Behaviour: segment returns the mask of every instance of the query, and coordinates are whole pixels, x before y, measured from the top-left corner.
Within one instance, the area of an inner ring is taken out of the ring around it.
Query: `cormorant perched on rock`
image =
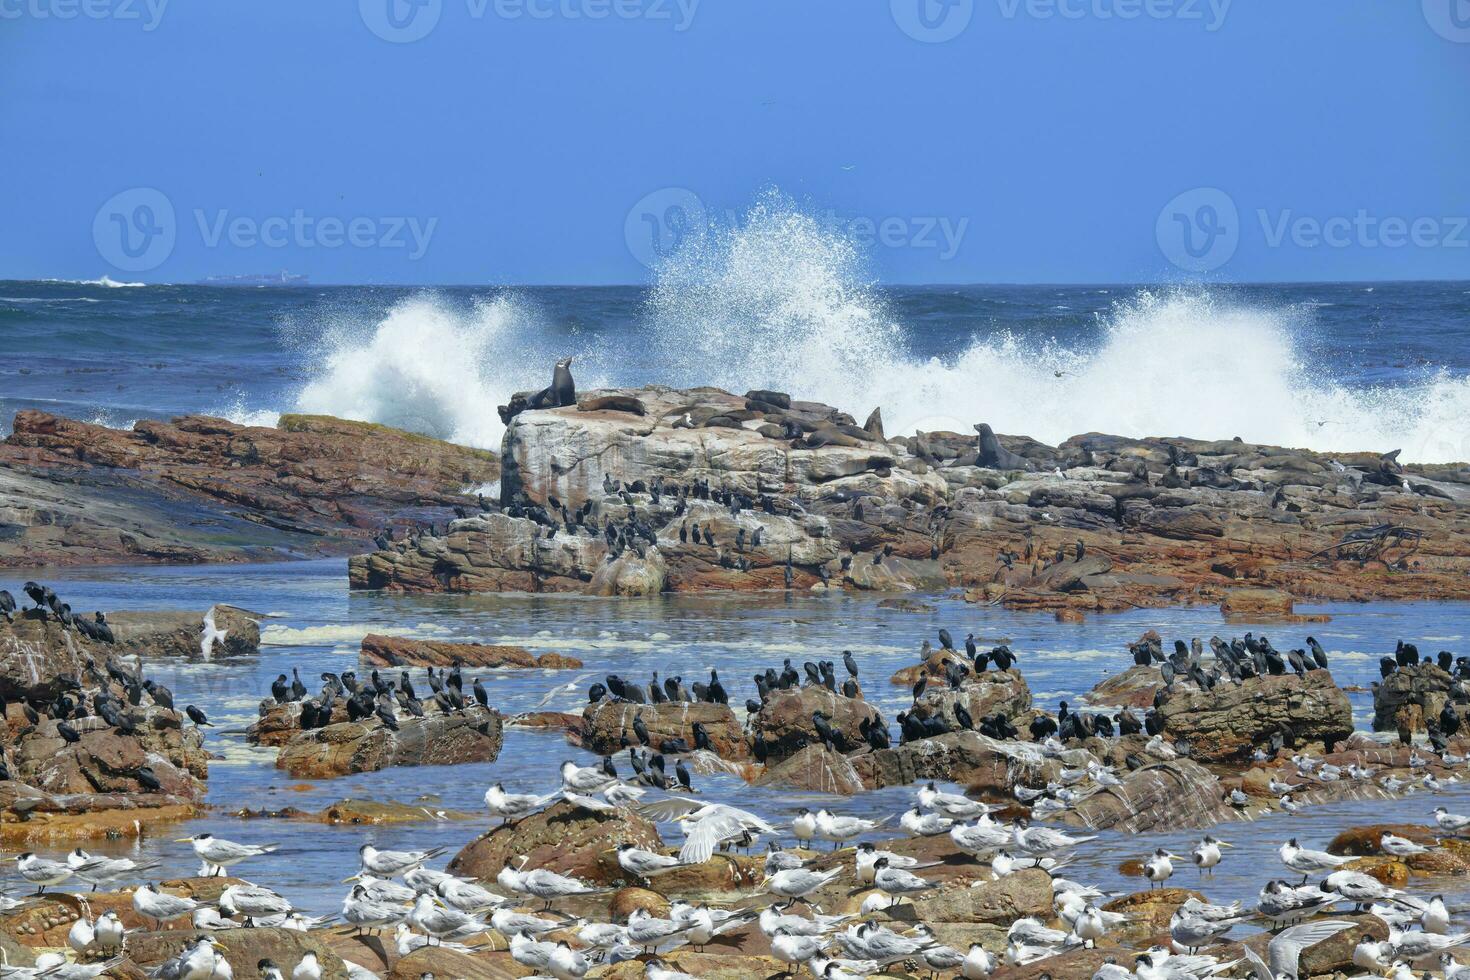
[[[1312,658],[1318,669],[1328,670],[1328,662],[1326,653],[1319,642],[1313,636],[1308,636],[1306,641],[1310,650]]]
[[[940,642],[942,650],[953,651],[954,649],[952,637],[946,628],[940,628],[938,632],[938,638]]]
[[[855,661],[850,650],[843,650],[843,658],[845,667],[849,675],[854,678],[859,677],[859,672]]]
[[[6,590],[0,590],[0,616],[2,614],[7,622],[13,622],[13,614],[17,607],[14,599],[11,593]]]

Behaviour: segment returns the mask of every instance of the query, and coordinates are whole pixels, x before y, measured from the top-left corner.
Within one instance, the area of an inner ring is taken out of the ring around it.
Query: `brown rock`
[[[743,730],[732,709],[726,705],[706,702],[672,702],[660,704],[639,704],[606,698],[595,704],[589,704],[583,709],[584,729],[583,746],[598,754],[614,754],[625,744],[640,744],[632,723],[640,716],[648,731],[652,747],[656,750],[667,740],[681,739],[692,749],[695,743],[692,725],[701,723],[709,736],[712,750],[723,759],[741,760],[750,758],[750,750]]]
[[[1353,733],[1351,705],[1326,670],[1313,670],[1300,679],[1293,674],[1249,678],[1239,686],[1221,683],[1209,692],[1178,684],[1159,709],[1168,739],[1183,739],[1190,743],[1194,758],[1209,762],[1247,758],[1256,747],[1266,745],[1274,734],[1288,730],[1300,741],[1341,742]]]
[[[1416,665],[1400,667],[1373,686],[1374,717],[1373,726],[1375,731],[1391,731],[1403,728],[1410,732],[1425,731],[1425,718],[1438,718],[1449,696],[1452,680],[1449,674],[1429,660]]]
[[[667,917],[669,910],[669,900],[659,893],[639,887],[625,887],[615,891],[610,898],[608,905],[608,913],[610,921],[624,923],[633,912],[641,909],[656,917]]]
[[[623,873],[611,851],[624,841],[656,851],[664,846],[653,824],[629,810],[596,813],[562,800],[511,825],[500,825],[464,847],[449,864],[449,871],[491,882],[507,862],[525,857],[534,865],[604,884],[622,879]]]
[[[142,420],[127,432],[27,410],[16,414],[12,433],[0,447],[0,507],[20,530],[0,541],[0,563],[12,566],[63,565],[148,561],[231,561],[348,553],[374,537],[385,525],[445,520],[456,506],[474,507],[462,488],[491,482],[500,475],[496,455],[377,425],[316,416],[284,415],[274,428],[243,426],[218,418],[188,415],[169,422]]]
[[[390,731],[378,719],[339,723],[295,734],[281,748],[275,764],[297,778],[325,778],[359,772],[375,771],[392,766],[451,765],[462,762],[489,762],[498,757],[502,740],[502,720],[497,712],[476,707],[451,715],[430,715],[424,718],[399,717],[400,731]]]
[[[1025,759],[998,743],[972,731],[955,732],[852,757],[852,764],[869,789],[932,780],[956,782],[983,796],[1010,798],[1014,785],[1044,785],[1048,778],[1054,778],[1061,767],[1055,760]]]
[[[288,975],[308,950],[316,954],[325,980],[345,980],[347,973],[339,955],[310,933],[287,929],[255,928],[221,930],[213,934],[222,948],[220,952],[230,964],[236,976],[245,977],[257,974],[257,963],[262,959],[270,959]],[[174,956],[203,933],[191,929],[159,932],[142,931],[129,937],[127,947],[130,958],[137,964],[147,967],[155,966]]]
[[[538,657],[521,647],[419,640],[370,633],[362,639],[361,656],[363,663],[378,667],[451,667],[457,662],[468,668],[497,668],[510,667],[556,669],[582,668],[582,661],[561,654],[547,653]]]
[[[800,689],[773,690],[752,722],[752,728],[764,735],[770,760],[778,761],[793,754],[805,744],[820,743],[812,720],[814,712],[820,711],[827,719],[832,729],[842,737],[844,743],[837,747],[847,753],[867,745],[859,729],[861,722],[884,724],[881,713],[866,701],[847,698],[816,685],[808,685]]]
[[[1293,613],[1294,603],[1291,595],[1274,589],[1254,588],[1228,589],[1221,603],[1221,612],[1228,615],[1255,616],[1288,616]]]
[[[397,960],[388,975],[388,980],[418,980],[426,974],[459,980],[511,980],[529,975],[507,956],[472,955],[434,945],[426,945]]]
[[[119,658],[136,654],[145,657],[180,657],[198,659],[203,656],[201,645],[205,612],[174,612],[120,611],[105,615],[117,642],[107,648],[107,652]],[[215,627],[226,632],[224,640],[217,640],[211,652],[212,656],[233,657],[250,656],[258,653],[260,637],[259,616],[233,606],[217,605],[213,607]]]
[[[1196,762],[1184,758],[1150,765],[1122,776],[1123,786],[1106,788],[1080,801],[1075,808],[1059,815],[1063,822],[1091,829],[1111,828],[1127,833],[1138,833],[1157,828],[1172,830],[1205,827],[1234,816],[1224,805],[1219,780]]]
[[[818,744],[809,745],[782,761],[768,765],[755,780],[756,786],[782,786],[809,792],[849,796],[861,792],[865,789],[861,776],[847,758]]]
[[[1018,918],[1028,916],[1050,917],[1052,913],[1052,895],[1049,875],[1037,869],[1026,869],[973,888],[963,884],[955,884],[924,894],[913,902],[914,913],[920,921],[979,922],[1008,925]]]
[[[956,719],[954,709],[957,704],[964,704],[974,722],[978,724],[981,719],[999,713],[1010,719],[1020,718],[1032,709],[1032,699],[1029,689],[1020,671],[1014,668],[1006,671],[988,671],[969,677],[958,690],[931,683],[913,709],[917,717],[924,719],[938,715],[953,726]]]

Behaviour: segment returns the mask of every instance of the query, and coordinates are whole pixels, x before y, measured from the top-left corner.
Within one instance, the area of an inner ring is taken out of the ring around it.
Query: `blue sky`
[[[1470,0],[377,0],[0,0],[0,127],[8,149],[0,158],[0,277],[175,280],[289,269],[321,282],[476,283],[645,282],[656,235],[664,247],[710,221],[728,225],[770,187],[861,240],[874,278],[890,282],[1116,282],[1470,278]]]

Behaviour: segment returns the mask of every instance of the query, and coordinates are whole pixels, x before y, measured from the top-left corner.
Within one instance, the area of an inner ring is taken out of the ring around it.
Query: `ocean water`
[[[1287,627],[1224,621],[1214,608],[1142,610],[1060,625],[1051,618],[965,603],[954,596],[923,596],[927,609],[884,608],[871,596],[706,595],[614,600],[562,595],[414,596],[348,592],[342,560],[250,566],[105,568],[46,572],[46,580],[77,608],[203,608],[213,602],[230,602],[263,614],[263,645],[258,657],[150,661],[147,672],[173,690],[178,704],[200,705],[214,724],[204,743],[212,753],[207,816],[142,841],[96,842],[88,848],[161,861],[160,877],[193,873],[198,863],[174,838],[205,830],[230,839],[283,844],[282,854],[239,869],[318,913],[337,908],[363,841],[382,847],[446,846],[451,854],[489,826],[489,821],[432,821],[388,828],[334,827],[269,819],[240,821],[238,810],[316,809],[352,796],[480,812],[485,788],[497,779],[516,791],[550,792],[558,783],[557,767],[564,758],[588,765],[594,757],[568,746],[560,733],[507,728],[502,754],[495,763],[399,769],[305,782],[274,768],[274,750],[249,746],[243,736],[276,674],[295,666],[314,691],[320,673],[356,667],[361,636],[373,631],[421,637],[521,644],[535,652],[559,651],[584,660],[583,671],[481,671],[492,704],[508,715],[535,709],[581,711],[587,686],[610,672],[645,682],[653,670],[691,680],[716,667],[736,706],[755,693],[751,674],[784,659],[837,658],[845,648],[855,654],[866,694],[890,720],[911,699],[907,687],[888,683],[892,672],[917,661],[918,645],[941,628],[1012,645],[1038,705],[1051,710],[1132,663],[1125,646],[1151,627],[1167,638],[1265,632],[1283,650],[1314,634],[1328,650],[1337,683],[1366,687],[1377,675],[1377,660],[1400,637],[1416,639],[1423,651],[1465,651],[1470,640],[1470,603],[1363,604],[1311,607],[1333,616],[1329,623]],[[1394,801],[1349,801],[1217,828],[1214,834],[1237,845],[1204,891],[1214,899],[1251,901],[1266,876],[1285,876],[1274,850],[1291,835],[1322,847],[1343,827],[1380,822],[1426,822],[1435,804],[1470,812],[1470,775],[1465,783],[1437,796],[1419,792]],[[874,817],[893,816],[912,805],[912,789],[901,786],[846,799],[747,785],[734,776],[695,776],[695,785],[709,798],[748,807],[781,824],[803,805]],[[1199,833],[1163,832],[1128,836],[1108,832],[1080,851],[1070,876],[1125,892],[1142,882],[1119,875],[1118,864],[1164,846],[1185,854]],[[1425,882],[1424,888],[1470,901],[1470,880]],[[1351,694],[1359,728],[1371,720],[1371,697]],[[0,570],[0,586],[15,592],[31,571]],[[1181,870],[1178,881],[1193,884],[1195,871]],[[666,841],[678,843],[679,831],[665,826]]]
[[[268,425],[285,411],[319,412],[395,425],[471,445],[498,449],[503,429],[495,410],[512,392],[547,385],[553,359],[571,354],[580,387],[653,383],[775,389],[837,405],[860,419],[879,406],[891,435],[943,429],[968,433],[977,422],[1054,444],[1080,432],[1230,438],[1314,449],[1400,451],[1405,462],[1470,461],[1470,283],[1295,284],[1291,285],[878,287],[865,282],[852,247],[798,214],[759,215],[695,255],[678,255],[648,287],[230,287],[0,281],[0,432],[19,408],[34,407],[112,425],[197,411]]]

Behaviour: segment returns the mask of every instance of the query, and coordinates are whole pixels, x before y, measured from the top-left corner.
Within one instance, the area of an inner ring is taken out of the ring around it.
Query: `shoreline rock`
[[[1295,621],[1294,601],[1470,598],[1470,468],[1406,465],[1372,453],[1320,453],[1225,440],[1133,439],[1087,433],[1052,448],[1022,437],[996,436],[988,451],[977,436],[945,432],[885,441],[828,405],[699,389],[649,387],[585,393],[576,406],[521,411],[510,419],[502,448],[501,512],[454,522],[447,531],[351,558],[350,586],[405,591],[514,591],[630,595],[711,590],[834,589],[905,591],[965,588],[973,600],[1067,615],[1181,603],[1215,603],[1233,611],[1264,608]]]
[[[574,669],[583,667],[582,661],[553,651],[536,656],[522,647],[484,644],[418,640],[370,633],[363,638],[361,645],[361,659],[364,664],[382,668],[452,667],[456,662],[467,668],[511,668]]]
[[[434,714],[423,718],[400,717],[398,731],[391,731],[376,719],[335,723],[322,728],[297,732],[281,745],[275,764],[295,778],[326,778],[360,772],[375,771],[394,766],[451,765],[463,762],[492,762],[498,757],[502,742],[502,720],[496,711],[476,707],[451,715]]]
[[[443,521],[478,505],[464,489],[496,481],[500,469],[497,455],[374,424],[307,415],[283,415],[274,428],[247,426],[208,416],[183,416],[168,422],[144,419],[129,430],[114,429],[31,410],[17,411],[12,433],[0,445],[0,508],[13,532],[0,537],[0,563],[12,567],[148,562],[189,563],[251,561],[347,554],[359,550],[389,525],[412,529]]]

